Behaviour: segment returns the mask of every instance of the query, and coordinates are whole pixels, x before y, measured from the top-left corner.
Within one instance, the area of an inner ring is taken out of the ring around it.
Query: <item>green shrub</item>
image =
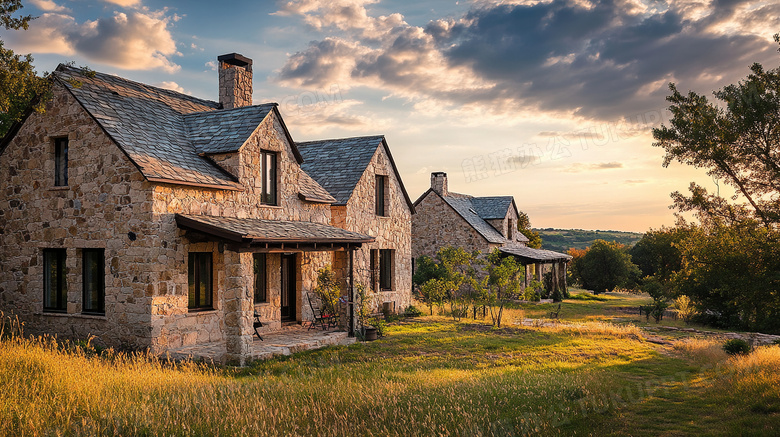
[[[777,339],[773,341],[773,344],[780,346],[780,339]]]
[[[745,355],[749,353],[751,349],[750,345],[747,341],[740,339],[730,339],[723,344],[723,349],[727,354],[732,355]]]
[[[423,315],[422,311],[414,306],[415,305],[409,305],[404,311],[404,316],[409,317],[418,317]]]

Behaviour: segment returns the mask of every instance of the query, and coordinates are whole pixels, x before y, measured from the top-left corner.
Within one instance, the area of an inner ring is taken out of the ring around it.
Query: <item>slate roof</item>
[[[201,112],[185,114],[184,119],[191,143],[199,153],[209,154],[234,152],[238,150],[276,105],[272,103],[238,108],[231,110]]]
[[[298,184],[299,196],[302,200],[319,203],[335,203],[336,199],[314,180],[305,172],[300,172]]]
[[[229,189],[241,189],[234,176],[223,170],[201,154],[237,151],[276,104],[259,105],[227,110],[219,109],[218,103],[128,80],[117,76],[96,72],[87,73],[81,69],[60,65],[54,73],[55,79],[65,86],[135,164],[148,180],[212,186]]]
[[[214,235],[237,242],[270,243],[366,243],[374,241],[374,237],[323,224],[302,221],[269,220],[261,219],[222,217],[202,215],[195,215],[175,214],[175,220],[180,228],[194,230]]]
[[[301,168],[311,176],[336,199],[336,204],[342,205],[346,204],[377,149],[384,140],[384,136],[371,136],[303,142],[298,142],[297,146],[304,160]]]
[[[471,203],[481,218],[488,220],[489,219],[503,219],[506,215],[509,208],[513,206],[513,196],[489,196],[487,197],[471,197]]]
[[[561,253],[548,250],[539,249],[535,249],[523,246],[505,246],[500,248],[501,252],[513,255],[532,261],[560,261],[573,259],[572,257],[566,254]]]
[[[442,199],[449,205],[467,222],[489,242],[494,243],[502,244],[507,242],[503,235],[481,217],[478,213],[472,202],[474,198],[468,197],[442,196]],[[501,217],[505,217],[505,211]]]

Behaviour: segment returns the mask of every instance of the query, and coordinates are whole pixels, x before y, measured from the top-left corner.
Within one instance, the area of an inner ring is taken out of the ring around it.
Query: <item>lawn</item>
[[[780,364],[780,347],[765,347],[746,357],[728,360],[718,342],[702,339],[677,340],[673,347],[646,342],[643,331],[629,322],[608,323],[622,314],[614,308],[630,306],[643,297],[615,295],[603,300],[584,298],[563,302],[562,323],[519,326],[518,319],[541,319],[552,305],[524,306],[509,311],[504,328],[494,330],[486,321],[465,319],[458,322],[439,316],[428,316],[391,323],[388,337],[379,341],[307,352],[238,369],[184,363],[174,365],[146,356],[128,356],[109,353],[98,355],[88,347],[57,344],[49,339],[29,340],[6,334],[0,345],[0,435],[377,435],[441,435],[494,436],[517,435],[674,435],[730,434],[777,435],[780,431],[780,390],[776,381]]]

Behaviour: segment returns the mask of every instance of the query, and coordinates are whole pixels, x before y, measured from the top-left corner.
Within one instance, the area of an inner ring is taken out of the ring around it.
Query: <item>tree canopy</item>
[[[42,111],[45,100],[38,97],[46,93],[49,82],[45,79],[37,75],[32,64],[34,58],[29,54],[22,56],[4,47],[3,41],[0,41],[0,138],[4,137],[15,121],[21,120],[27,110]],[[13,15],[22,7],[21,0],[0,0],[0,22],[5,29],[10,30],[27,29],[32,16],[17,16]]]
[[[716,193],[711,193],[697,183],[691,183],[689,197],[675,191],[672,195],[676,208],[681,211],[694,211],[701,217],[713,218],[731,223],[754,217],[766,226],[780,223],[780,69],[766,70],[758,63],[751,65],[751,72],[745,80],[714,92],[714,97],[726,105],[720,106],[695,92],[681,93],[674,84],[670,84],[671,95],[667,97],[672,115],[669,126],[653,129],[654,145],[666,150],[663,165],[667,166],[673,161],[707,170],[708,175],[733,187],[737,194],[729,201]]]

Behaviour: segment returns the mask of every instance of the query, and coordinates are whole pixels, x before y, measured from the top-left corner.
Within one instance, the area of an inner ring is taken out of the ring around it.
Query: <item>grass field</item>
[[[379,341],[320,350],[263,362],[241,369],[201,366],[190,363],[174,365],[143,355],[94,354],[89,348],[62,345],[46,339],[28,340],[5,332],[0,345],[0,435],[17,436],[70,435],[402,435],[491,436],[526,435],[778,435],[780,431],[780,347],[762,347],[746,357],[728,359],[717,341],[704,338],[676,339],[672,347],[645,342],[645,333],[618,309],[642,303],[643,296],[619,295],[581,297],[563,302],[562,323],[519,326],[520,318],[541,320],[553,305],[526,305],[509,310],[504,328],[494,330],[482,320],[453,321],[438,315],[391,323],[388,337]]]

